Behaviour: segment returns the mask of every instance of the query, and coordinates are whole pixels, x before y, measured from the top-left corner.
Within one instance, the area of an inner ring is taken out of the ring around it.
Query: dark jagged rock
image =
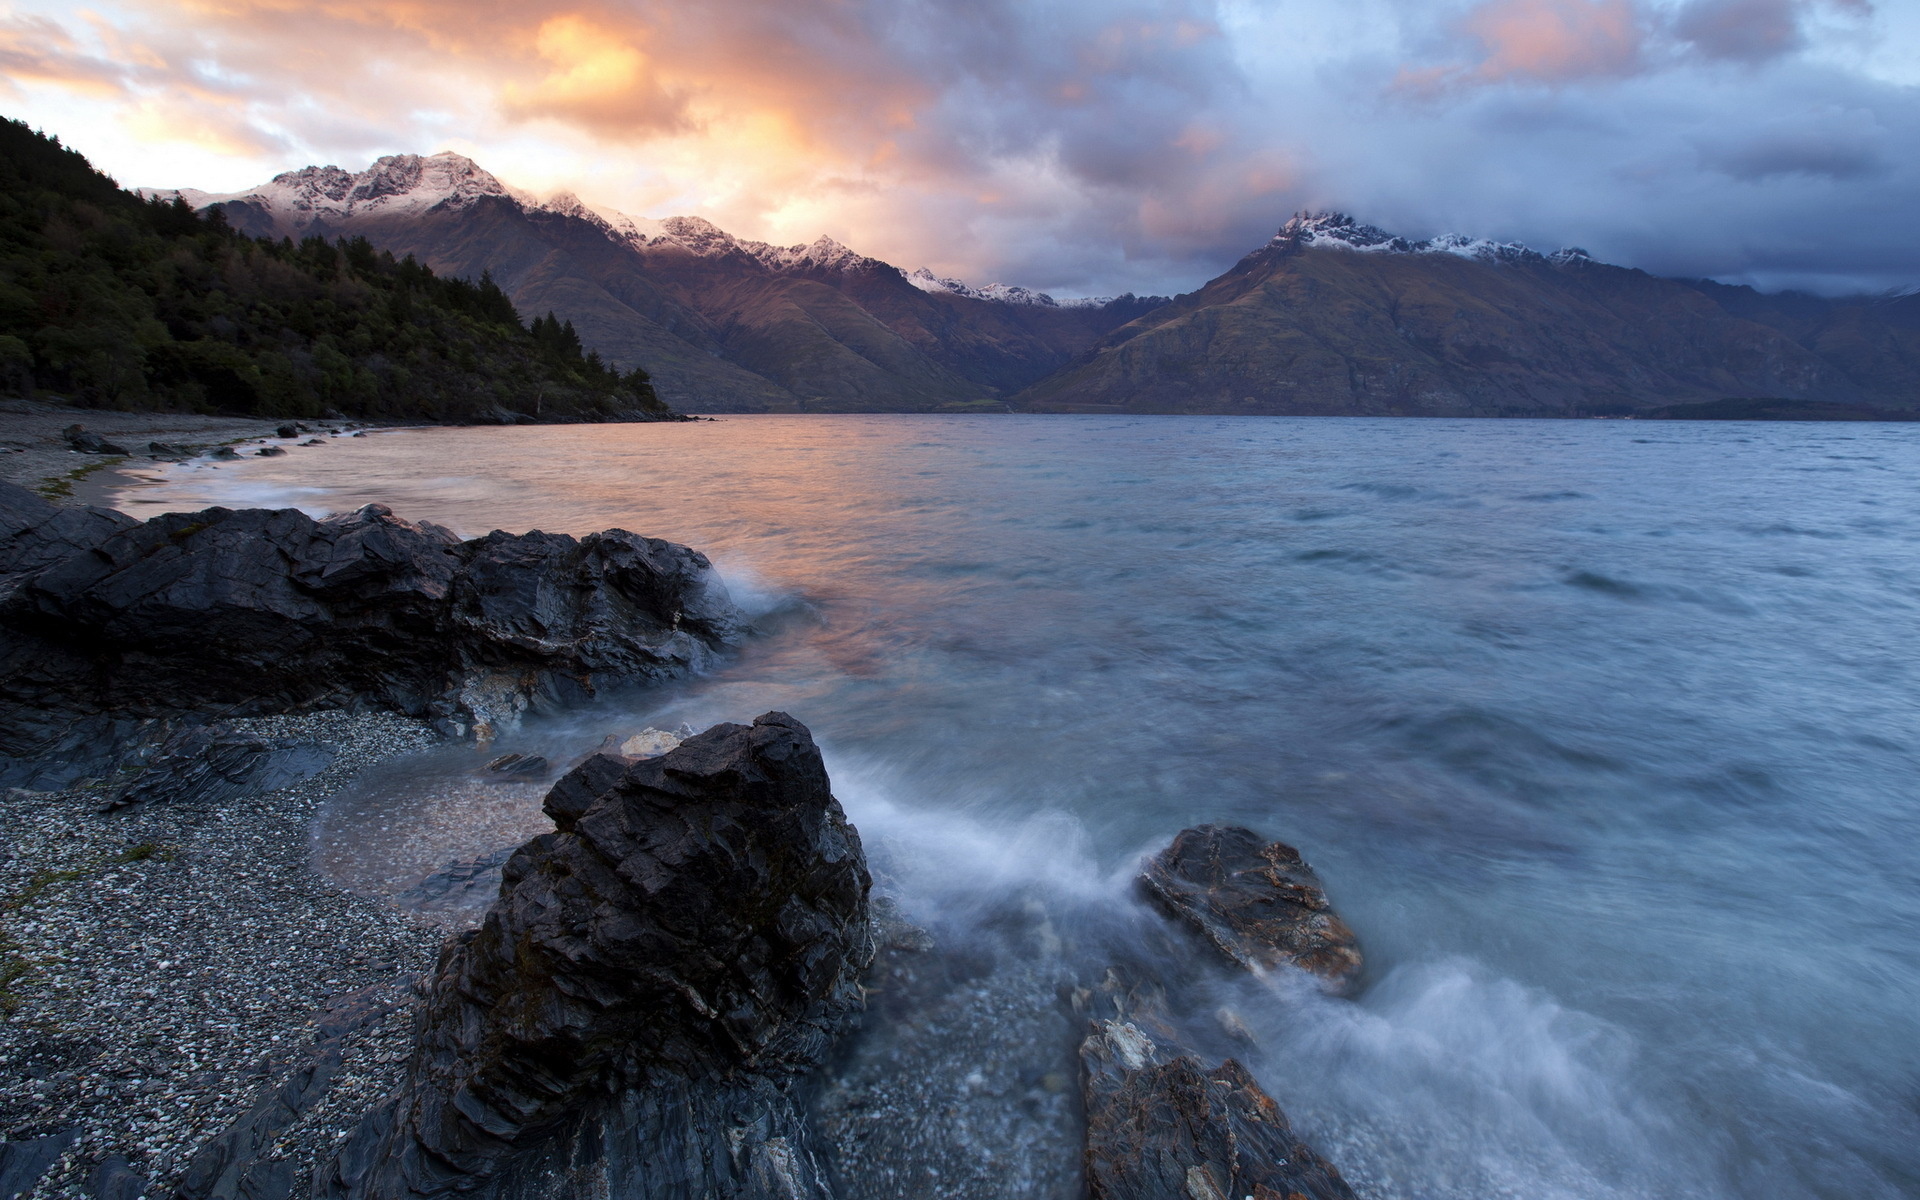
[[[108,811],[148,804],[181,803],[215,804],[282,788],[321,772],[332,762],[332,753],[325,746],[198,726],[180,732],[168,740],[134,780],[119,791],[105,806]]]
[[[283,447],[275,446],[266,446],[255,451],[255,455],[264,457],[271,456],[283,456],[288,453]]]
[[[1182,1051],[1157,987],[1110,976],[1097,1002],[1110,1007],[1114,1015],[1095,1017],[1081,1049],[1087,1122],[1086,1172],[1091,1200],[1240,1200],[1351,1200],[1353,1193],[1337,1169],[1295,1136],[1286,1115],[1235,1059],[1209,1067],[1196,1055]]]
[[[858,836],[844,818],[808,730],[786,714],[769,713],[749,726],[717,725],[660,758],[638,761],[596,755],[556,784],[545,804],[558,829],[523,846],[505,866],[501,893],[480,927],[449,942],[424,997],[406,1080],[399,1093],[369,1115],[315,1182],[316,1195],[382,1200],[460,1193],[477,1196],[823,1198],[828,1194],[788,1086],[820,1063],[861,1006],[860,973],[872,956],[867,873]]]
[[[1167,848],[1146,864],[1140,881],[1147,892],[1166,911],[1190,924],[1227,957],[1258,974],[1286,964],[1319,976],[1330,990],[1341,993],[1352,990],[1363,966],[1355,935],[1332,909],[1320,881],[1293,846],[1265,840],[1245,828],[1208,825],[1182,831]]]
[[[438,526],[405,522],[380,505],[320,521],[294,510],[208,510],[138,521],[103,509],[59,509],[20,489],[0,483],[0,782],[16,782],[21,763],[77,754],[88,745],[109,744],[107,724],[190,714],[248,715],[367,703],[437,720],[448,733],[491,732],[531,707],[589,698],[609,686],[656,681],[694,670],[740,634],[744,623],[704,556],[682,546],[617,530],[585,536],[497,533],[465,543]]]

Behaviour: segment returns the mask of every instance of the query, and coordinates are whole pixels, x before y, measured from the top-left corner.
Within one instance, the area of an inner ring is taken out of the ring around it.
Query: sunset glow
[[[457,150],[535,194],[570,189],[591,203],[644,216],[699,214],[738,234],[789,245],[827,234],[897,264],[1072,293],[1183,290],[1217,271],[1300,207],[1341,207],[1419,237],[1451,229],[1551,246],[1573,243],[1653,271],[1842,290],[1891,286],[1920,273],[1920,237],[1887,224],[1920,198],[1915,166],[1891,150],[1920,140],[1920,18],[1905,6],[1856,0],[1496,0],[1441,4],[1145,0],[1109,6],[1061,0],[1006,7],[750,0],[694,6],[659,3],[343,3],[308,0],[116,0],[86,9],[26,0],[0,18],[6,108],[66,138],[127,184],[235,190],[314,162],[359,169],[379,154]],[[1797,232],[1813,219],[1827,231],[1817,251]]]

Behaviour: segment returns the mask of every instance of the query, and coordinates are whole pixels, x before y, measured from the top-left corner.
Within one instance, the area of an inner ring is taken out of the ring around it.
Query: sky
[[[125,185],[237,191],[299,166],[330,163],[358,171],[382,154],[460,151],[515,187],[643,216],[702,215],[736,235],[790,245],[825,235],[902,267],[1071,295],[1186,292],[1228,267],[1297,211],[1341,210],[1414,239],[1453,231],[1553,249],[1570,245],[1653,273],[1838,293],[1920,286],[1920,0],[619,0],[114,0],[89,6],[26,0],[0,7],[0,111],[57,134]]]

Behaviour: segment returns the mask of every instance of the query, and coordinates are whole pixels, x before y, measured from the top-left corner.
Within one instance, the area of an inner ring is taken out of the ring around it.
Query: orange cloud
[[[1633,0],[1487,0],[1468,12],[1459,25],[1461,32],[1478,43],[1481,52],[1478,62],[1402,70],[1395,83],[1402,90],[1429,94],[1449,87],[1517,81],[1556,84],[1593,78],[1626,76],[1641,70],[1646,30]]]
[[[58,24],[44,17],[23,16],[0,19],[0,87],[12,92],[18,82],[50,83],[79,93],[104,96],[121,93],[125,88],[124,70],[115,64],[81,52],[75,40]]]
[[[529,87],[509,82],[502,90],[502,106],[508,118],[554,117],[602,134],[623,137],[685,128],[688,124],[684,101],[663,89],[647,55],[630,41],[574,13],[550,18],[541,24],[534,40],[538,54],[550,64],[550,73]]]

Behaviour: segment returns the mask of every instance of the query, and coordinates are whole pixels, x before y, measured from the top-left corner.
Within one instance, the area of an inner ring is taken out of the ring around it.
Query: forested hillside
[[[91,167],[85,157],[18,121],[0,119],[0,390],[51,393],[88,407],[244,413],[278,417],[344,416],[441,421],[522,421],[656,419],[671,416],[641,368],[622,373],[584,350],[570,323],[542,319],[529,331],[504,293],[486,276],[476,283],[439,277],[410,257],[398,260],[361,239],[256,239],[234,231],[217,209],[202,216],[182,202],[143,201]]]

